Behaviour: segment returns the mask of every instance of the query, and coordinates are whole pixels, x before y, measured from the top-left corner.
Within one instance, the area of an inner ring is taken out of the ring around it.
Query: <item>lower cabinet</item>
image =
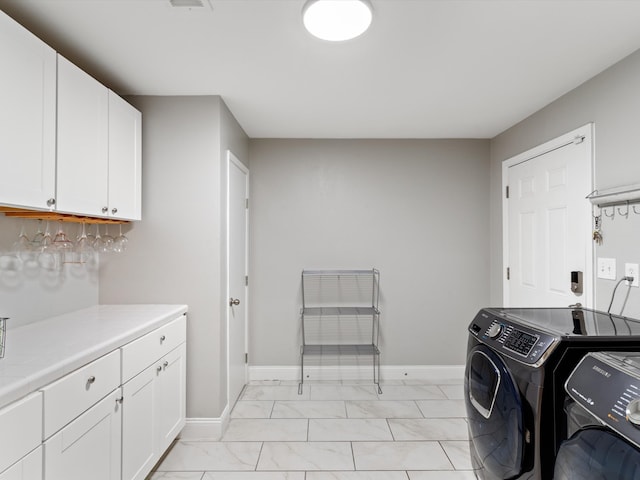
[[[0,474],[0,480],[38,480],[42,479],[43,471],[43,463],[42,445],[33,451],[18,462]]]
[[[144,480],[152,468],[179,433],[185,424],[186,352],[186,343],[180,345],[123,385],[122,480]]]
[[[144,480],[186,424],[186,316],[182,315],[170,322],[73,371],[23,398],[0,408],[0,480]]]
[[[120,480],[121,472],[122,390],[118,388],[95,405],[70,423],[50,438],[44,442],[44,460],[45,480]]]

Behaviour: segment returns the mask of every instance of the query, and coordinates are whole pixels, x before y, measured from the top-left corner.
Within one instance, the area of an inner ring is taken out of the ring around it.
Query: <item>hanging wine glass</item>
[[[128,239],[122,232],[122,224],[119,224],[119,235],[114,239],[113,248],[114,253],[121,253],[125,251],[127,247]]]
[[[50,231],[50,225],[47,220],[44,233],[42,238],[40,252],[38,258],[38,263],[42,269],[52,271],[56,271],[60,269],[62,264],[60,253],[53,244],[53,242]]]
[[[113,236],[109,234],[108,228],[108,224],[105,224],[104,234],[102,237],[102,239],[106,246],[106,253],[110,253],[113,252],[114,237]]]
[[[63,224],[61,220],[58,225],[58,230],[53,240],[52,245],[59,251],[62,263],[69,263],[73,262],[73,251],[74,245],[69,239],[66,233],[63,228]]]
[[[39,250],[42,246],[42,241],[44,237],[44,232],[42,229],[43,220],[39,219],[41,220],[38,220],[38,225],[37,230],[32,239],[31,240],[31,245],[33,250]]]
[[[96,234],[93,233],[89,230],[87,233],[87,238],[89,245],[91,245],[93,248],[96,238]],[[98,226],[96,223],[96,231],[98,230]]]
[[[86,225],[83,221],[80,234],[74,248],[75,258],[75,262],[82,264],[90,264],[94,262],[96,253],[93,247],[90,242],[86,232]]]
[[[93,246],[96,251],[101,254],[111,253],[112,243],[112,237],[110,244],[108,241],[108,237],[105,241],[105,237],[101,236],[100,232],[99,225],[97,225],[96,232],[96,238]]]

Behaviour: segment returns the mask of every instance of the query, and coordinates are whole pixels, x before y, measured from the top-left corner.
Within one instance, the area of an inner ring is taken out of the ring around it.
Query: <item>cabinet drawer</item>
[[[181,315],[177,319],[122,347],[122,382],[123,384],[141,372],[147,367],[178,346],[186,341],[186,315]]]
[[[115,389],[120,385],[120,355],[118,349],[69,374],[57,381],[48,385],[42,389],[44,396],[44,438],[46,439],[78,416]]]
[[[40,392],[36,392],[7,406],[0,410],[0,473],[40,445],[42,438],[42,396]]]

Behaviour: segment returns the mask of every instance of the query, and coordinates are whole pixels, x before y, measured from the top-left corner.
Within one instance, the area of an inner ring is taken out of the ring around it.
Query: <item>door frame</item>
[[[227,408],[231,410],[230,387],[231,377],[230,366],[231,362],[230,351],[230,332],[231,310],[227,303],[230,296],[230,227],[231,220],[230,209],[230,203],[231,191],[230,184],[231,168],[232,164],[240,169],[246,176],[246,185],[245,190],[247,200],[249,197],[249,170],[238,158],[231,150],[227,149],[226,153],[227,173],[226,237],[226,296],[223,300],[225,303],[227,335],[226,334],[227,354]],[[248,344],[249,286],[245,284],[244,299],[245,303],[244,328],[244,345],[245,353],[248,353]],[[248,256],[249,234],[249,210],[247,207],[245,218],[245,275],[248,275]],[[244,375],[244,382],[247,383],[248,377],[248,363],[245,362]]]
[[[508,307],[509,291],[509,283],[506,279],[506,270],[509,265],[509,237],[508,200],[505,193],[508,185],[509,171],[510,167],[532,160],[545,154],[575,142],[579,137],[586,143],[589,154],[588,174],[590,189],[588,193],[592,192],[595,178],[594,131],[595,124],[591,122],[567,133],[521,153],[502,162],[502,188],[501,192],[502,204],[502,227],[503,257],[501,275],[503,290],[503,305]],[[593,242],[589,242],[590,248],[587,249],[587,258],[585,263],[584,282],[584,290],[587,300],[582,305],[592,309],[595,304],[595,281],[594,277],[595,267],[595,250]],[[592,214],[592,209],[589,209],[589,217],[586,224],[585,238],[591,238]]]

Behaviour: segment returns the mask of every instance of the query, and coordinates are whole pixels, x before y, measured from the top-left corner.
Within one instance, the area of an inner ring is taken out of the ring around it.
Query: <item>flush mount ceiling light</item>
[[[368,0],[308,0],[303,7],[303,22],[306,29],[313,35],[321,39],[331,41],[342,41],[354,38],[365,32],[371,24],[372,18],[372,7]]]

